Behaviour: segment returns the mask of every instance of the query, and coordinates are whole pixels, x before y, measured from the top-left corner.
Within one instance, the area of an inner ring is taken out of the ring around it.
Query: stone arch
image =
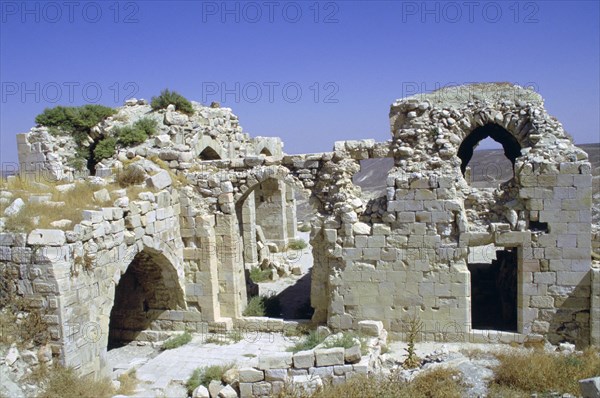
[[[125,268],[120,270],[119,276],[114,287],[114,299],[110,313],[108,331],[108,349],[112,348],[124,342],[135,340],[139,334],[150,327],[151,323],[157,319],[166,311],[179,309],[185,307],[184,296],[177,263],[168,251],[161,251],[147,247],[135,255],[132,260]]]
[[[219,160],[222,158],[221,157],[217,151],[210,146],[206,146],[200,153],[199,156],[201,160]]]
[[[461,161],[461,171],[464,176],[467,166],[473,155],[474,150],[480,142],[488,137],[501,144],[503,148],[505,156],[509,159],[514,167],[515,161],[521,154],[521,145],[517,139],[507,130],[503,127],[494,123],[488,123],[473,130],[463,139],[458,149],[457,155]]]
[[[258,153],[265,156],[272,156],[272,154],[270,150],[266,147],[265,147]]]

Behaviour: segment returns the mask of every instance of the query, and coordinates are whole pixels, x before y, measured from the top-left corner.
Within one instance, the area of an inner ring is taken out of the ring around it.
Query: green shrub
[[[94,150],[94,160],[97,162],[111,157],[115,154],[115,150],[117,142],[115,138],[111,137],[107,137],[99,141]]]
[[[49,127],[54,134],[71,134],[77,144],[82,145],[87,138],[90,129],[108,117],[116,113],[116,109],[99,105],[85,105],[80,107],[68,107],[58,106],[54,108],[47,108],[40,114],[36,116],[35,121],[37,124]]]
[[[186,383],[186,387],[189,395],[191,395],[196,388],[201,385],[208,387],[209,383],[213,380],[221,381],[224,373],[230,369],[233,368],[234,364],[227,364],[225,365],[212,365],[212,366],[196,368],[191,376]]]
[[[173,337],[169,339],[163,344],[162,349],[165,350],[174,349],[184,345],[188,343],[192,340],[192,336],[188,332],[184,332],[183,334]]]
[[[323,334],[319,334],[316,330],[311,330],[303,339],[298,342],[293,346],[288,348],[287,351],[295,352],[307,350],[311,350],[324,341],[327,336]]]
[[[136,121],[133,126],[138,129],[145,132],[145,134],[149,137],[151,137],[156,134],[158,125],[157,121],[153,119],[149,118],[145,117],[147,118],[142,118]]]
[[[123,126],[125,127],[115,128],[114,131],[115,136],[118,137],[118,143],[124,147],[128,147],[137,145],[143,143],[148,137],[143,130],[137,129],[132,126]]]
[[[258,267],[252,267],[250,271],[250,279],[254,282],[256,283],[265,281],[269,279],[271,274],[271,270],[269,269],[262,270]]]
[[[307,247],[307,243],[304,240],[300,239],[295,239],[297,240],[293,240],[288,243],[288,249],[295,250],[301,250]]]
[[[167,108],[170,103],[174,105],[177,111],[190,115],[192,115],[194,112],[191,102],[177,92],[166,89],[162,91],[160,95],[156,97],[152,97],[151,102],[151,106],[153,110],[163,109]]]
[[[125,147],[135,146],[144,142],[150,137],[156,133],[157,127],[157,123],[155,120],[148,118],[142,118],[135,122],[133,125],[115,128],[113,133],[118,139],[119,144]]]
[[[260,296],[254,296],[249,300],[246,308],[243,312],[243,316],[265,316],[265,312],[264,297]]]

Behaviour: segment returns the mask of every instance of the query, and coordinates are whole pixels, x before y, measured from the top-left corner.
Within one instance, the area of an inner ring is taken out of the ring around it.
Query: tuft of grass
[[[136,370],[131,370],[133,371],[126,372],[122,374],[118,378],[119,383],[120,381],[120,386],[116,394],[125,395],[134,395],[138,382],[136,375]]]
[[[553,392],[566,393],[576,395],[580,394],[578,380],[587,378],[600,376],[600,353],[597,348],[589,347],[582,353],[573,353],[567,354],[553,353],[536,350],[529,352],[506,352],[494,353],[500,362],[494,369],[494,377],[491,387],[492,391],[503,393],[510,389],[515,395],[522,394],[528,396],[535,393],[541,394]]]
[[[233,363],[223,365],[215,365],[206,367],[202,367],[195,369],[192,375],[186,383],[186,387],[189,395],[191,395],[196,388],[201,385],[208,387],[209,383],[213,380],[221,381],[223,374],[230,369],[234,367]]]
[[[139,166],[135,165],[129,165],[116,174],[116,181],[119,186],[123,188],[143,183],[145,181],[146,177],[145,171]]]
[[[310,232],[311,230],[311,225],[308,223],[303,223],[298,227],[298,231],[303,232]]]
[[[269,269],[262,270],[258,267],[252,267],[250,270],[250,275],[249,275],[252,281],[256,283],[263,282],[269,279],[271,274],[271,270]]]
[[[188,343],[192,340],[192,336],[187,331],[182,334],[171,338],[166,341],[165,342],[162,346],[162,350],[166,350],[173,349],[180,347]]]
[[[44,391],[39,396],[39,398],[69,398],[84,397],[109,398],[113,396],[115,392],[111,382],[108,378],[104,378],[97,380],[90,376],[84,377],[78,376],[72,368],[56,367],[51,371]]]
[[[301,250],[307,247],[308,245],[304,240],[300,239],[296,239],[289,242],[287,246],[288,250]]]
[[[169,89],[164,89],[159,96],[151,98],[151,106],[153,110],[166,109],[168,105],[173,104],[176,110],[185,114],[192,115],[194,112],[191,102],[184,97],[180,94],[174,91],[170,91]]]
[[[302,351],[306,350],[310,350],[314,348],[323,342],[327,336],[321,335],[315,330],[311,330],[304,338],[292,346],[287,349],[287,351],[294,352]]]

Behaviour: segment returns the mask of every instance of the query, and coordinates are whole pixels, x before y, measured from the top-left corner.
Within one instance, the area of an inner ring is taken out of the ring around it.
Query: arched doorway
[[[135,256],[115,288],[115,299],[110,315],[108,345],[108,349],[118,347],[136,339],[140,332],[148,329],[153,321],[164,311],[177,309],[183,306],[183,293],[179,285],[176,269],[166,257],[161,253],[146,249]]]

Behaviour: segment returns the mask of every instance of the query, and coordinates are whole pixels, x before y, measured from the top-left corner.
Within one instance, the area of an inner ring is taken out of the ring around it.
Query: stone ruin
[[[29,233],[0,232],[0,266],[14,271],[20,293],[36,306],[47,309],[54,355],[83,374],[102,371],[107,349],[112,342],[163,339],[169,331],[217,329],[246,324],[242,315],[248,299],[248,271],[297,236],[296,192],[305,192],[314,208],[310,237],[314,262],[311,274],[312,321],[337,330],[356,329],[361,320],[378,320],[391,333],[402,334],[407,317],[418,316],[424,324],[422,338],[440,341],[520,341],[544,338],[555,344],[566,341],[582,346],[600,343],[600,269],[592,265],[592,174],[586,153],[575,146],[558,121],[545,112],[542,98],[534,91],[506,84],[484,84],[450,88],[397,100],[390,108],[391,141],[337,141],[332,152],[297,155],[285,155],[281,140],[245,135],[231,109],[194,103],[195,114],[189,117],[170,108],[154,112],[145,101],[129,100],[119,112],[91,130],[91,143],[115,126],[130,123],[145,115],[159,121],[160,134],[135,147],[119,150],[115,156],[96,165],[94,180],[109,180],[129,161],[149,173],[147,185],[153,189],[131,200],[119,191],[113,207],[84,211],[82,222],[67,230],[34,230]],[[78,175],[67,163],[75,145],[70,138],[51,136],[44,126],[18,136],[20,173],[43,173],[68,183]],[[494,190],[471,187],[468,163],[478,142],[489,136],[500,143],[513,166],[513,176]],[[394,165],[388,174],[386,196],[366,200],[351,178],[361,169],[360,160],[391,157]],[[169,171],[157,166],[156,157],[168,166]],[[479,250],[490,254],[483,259],[473,254]],[[185,184],[173,183],[184,176]]]

